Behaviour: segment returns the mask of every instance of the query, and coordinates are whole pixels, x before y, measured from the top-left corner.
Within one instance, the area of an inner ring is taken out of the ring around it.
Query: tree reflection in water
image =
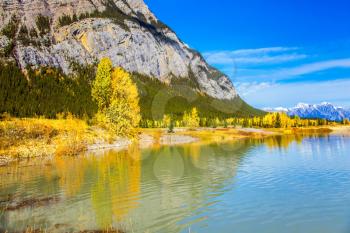
[[[259,140],[240,140],[225,144],[202,145],[198,143],[172,147],[168,146],[142,150],[135,146],[130,147],[128,151],[119,152],[109,151],[98,154],[92,154],[76,157],[57,157],[50,161],[38,162],[24,162],[0,168],[0,197],[2,201],[0,205],[12,204],[24,199],[55,196],[59,198],[60,202],[45,206],[28,205],[2,214],[0,218],[0,224],[3,228],[13,231],[23,230],[28,226],[34,225],[49,230],[56,225],[65,228],[60,230],[71,230],[76,231],[90,229],[105,229],[109,227],[122,228],[127,231],[131,229],[136,232],[149,230],[153,232],[162,231],[176,232],[187,228],[192,224],[203,220],[210,209],[214,208],[219,201],[219,197],[233,187],[237,170],[245,157],[258,147],[264,145],[271,149],[275,148],[286,149],[294,143],[301,143],[306,135],[290,135],[279,137],[271,137]],[[312,138],[320,135],[311,135]]]

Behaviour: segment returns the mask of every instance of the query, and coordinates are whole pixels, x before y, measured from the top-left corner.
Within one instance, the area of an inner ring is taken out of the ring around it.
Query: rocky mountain
[[[350,120],[350,109],[346,109],[342,107],[338,107],[333,105],[333,104],[325,102],[324,102],[320,104],[311,105],[311,104],[300,103],[296,106],[292,108],[285,108],[265,109],[268,111],[274,111],[285,112],[290,116],[298,116],[302,118],[316,118],[325,119],[333,121],[340,121],[346,118]]]
[[[68,75],[72,71],[70,66],[73,61],[83,65],[93,64],[103,57],[110,57],[115,66],[120,66],[131,72],[135,72],[151,77],[155,77],[165,83],[169,83],[174,78],[188,79],[195,82],[196,90],[216,99],[229,100],[235,99],[238,95],[229,78],[214,68],[208,65],[201,55],[187,46],[178,37],[170,28],[157,19],[142,0],[0,0],[0,52],[3,60],[15,60],[22,70],[27,67],[52,66],[60,69]]]

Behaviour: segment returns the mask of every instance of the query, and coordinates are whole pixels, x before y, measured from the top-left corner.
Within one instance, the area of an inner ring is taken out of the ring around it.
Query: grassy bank
[[[118,138],[108,131],[95,126],[88,125],[85,121],[69,117],[66,119],[59,119],[53,120],[49,119],[31,118],[26,119],[12,118],[3,119],[0,123],[0,164],[6,164],[7,162],[19,159],[44,156],[68,156],[80,154],[88,149],[112,148],[117,147],[120,149],[126,148],[131,142],[130,140]],[[217,143],[245,138],[261,138],[273,135],[323,133],[328,133],[332,132],[331,127],[316,127],[281,129],[261,129],[239,128],[227,127],[229,128],[177,128],[174,133],[168,133],[166,129],[140,129],[139,142],[141,147],[179,144],[196,142],[201,143]],[[350,131],[341,131],[348,133]]]
[[[88,145],[100,141],[113,141],[113,136],[108,132],[98,128],[88,126],[86,122],[82,120],[72,118],[55,120],[43,119],[27,119],[10,118],[0,121],[0,161],[19,158],[29,158],[34,156],[67,155],[76,155],[86,150]]]

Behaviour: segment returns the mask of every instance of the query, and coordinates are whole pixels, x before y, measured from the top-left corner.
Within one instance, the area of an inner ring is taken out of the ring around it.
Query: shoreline
[[[350,137],[350,126],[334,126],[336,127],[332,127],[332,130],[331,135],[346,136]]]
[[[170,146],[197,143],[201,144],[220,143],[250,138],[256,139],[269,137],[279,135],[283,135],[303,133],[327,133],[331,135],[335,135],[350,136],[350,126],[332,126],[282,129],[229,127],[225,128],[178,128],[174,129],[174,133],[168,133],[167,129],[140,129],[140,133],[138,139],[116,138],[112,136],[106,131],[94,126],[88,126],[80,120],[73,119],[69,120],[27,120],[35,125],[23,127],[23,120],[15,119],[9,123],[16,123],[11,126],[11,130],[23,137],[19,139],[17,145],[14,141],[14,136],[6,138],[3,127],[0,136],[0,143],[5,144],[14,144],[10,147],[0,148],[0,166],[5,166],[10,163],[26,159],[42,157],[51,158],[55,156],[75,156],[87,152],[96,152],[106,150],[114,150],[118,151],[127,150],[131,145],[135,145],[142,149],[158,146]],[[69,122],[70,126],[66,126]]]

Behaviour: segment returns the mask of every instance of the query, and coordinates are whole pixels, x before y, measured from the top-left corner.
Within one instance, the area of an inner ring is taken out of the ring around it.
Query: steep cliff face
[[[169,82],[173,77],[195,80],[197,90],[217,99],[233,99],[238,96],[232,83],[224,74],[209,66],[199,53],[191,49],[181,41],[173,31],[157,19],[142,0],[8,0],[0,0],[0,28],[2,32],[0,39],[0,48],[8,59],[15,58],[22,69],[28,66],[36,67],[41,66],[53,66],[62,69],[66,74],[71,72],[70,65],[73,61],[82,64],[91,64],[104,57],[110,57],[115,66],[120,66],[131,72],[135,72],[157,78],[164,82]]]

